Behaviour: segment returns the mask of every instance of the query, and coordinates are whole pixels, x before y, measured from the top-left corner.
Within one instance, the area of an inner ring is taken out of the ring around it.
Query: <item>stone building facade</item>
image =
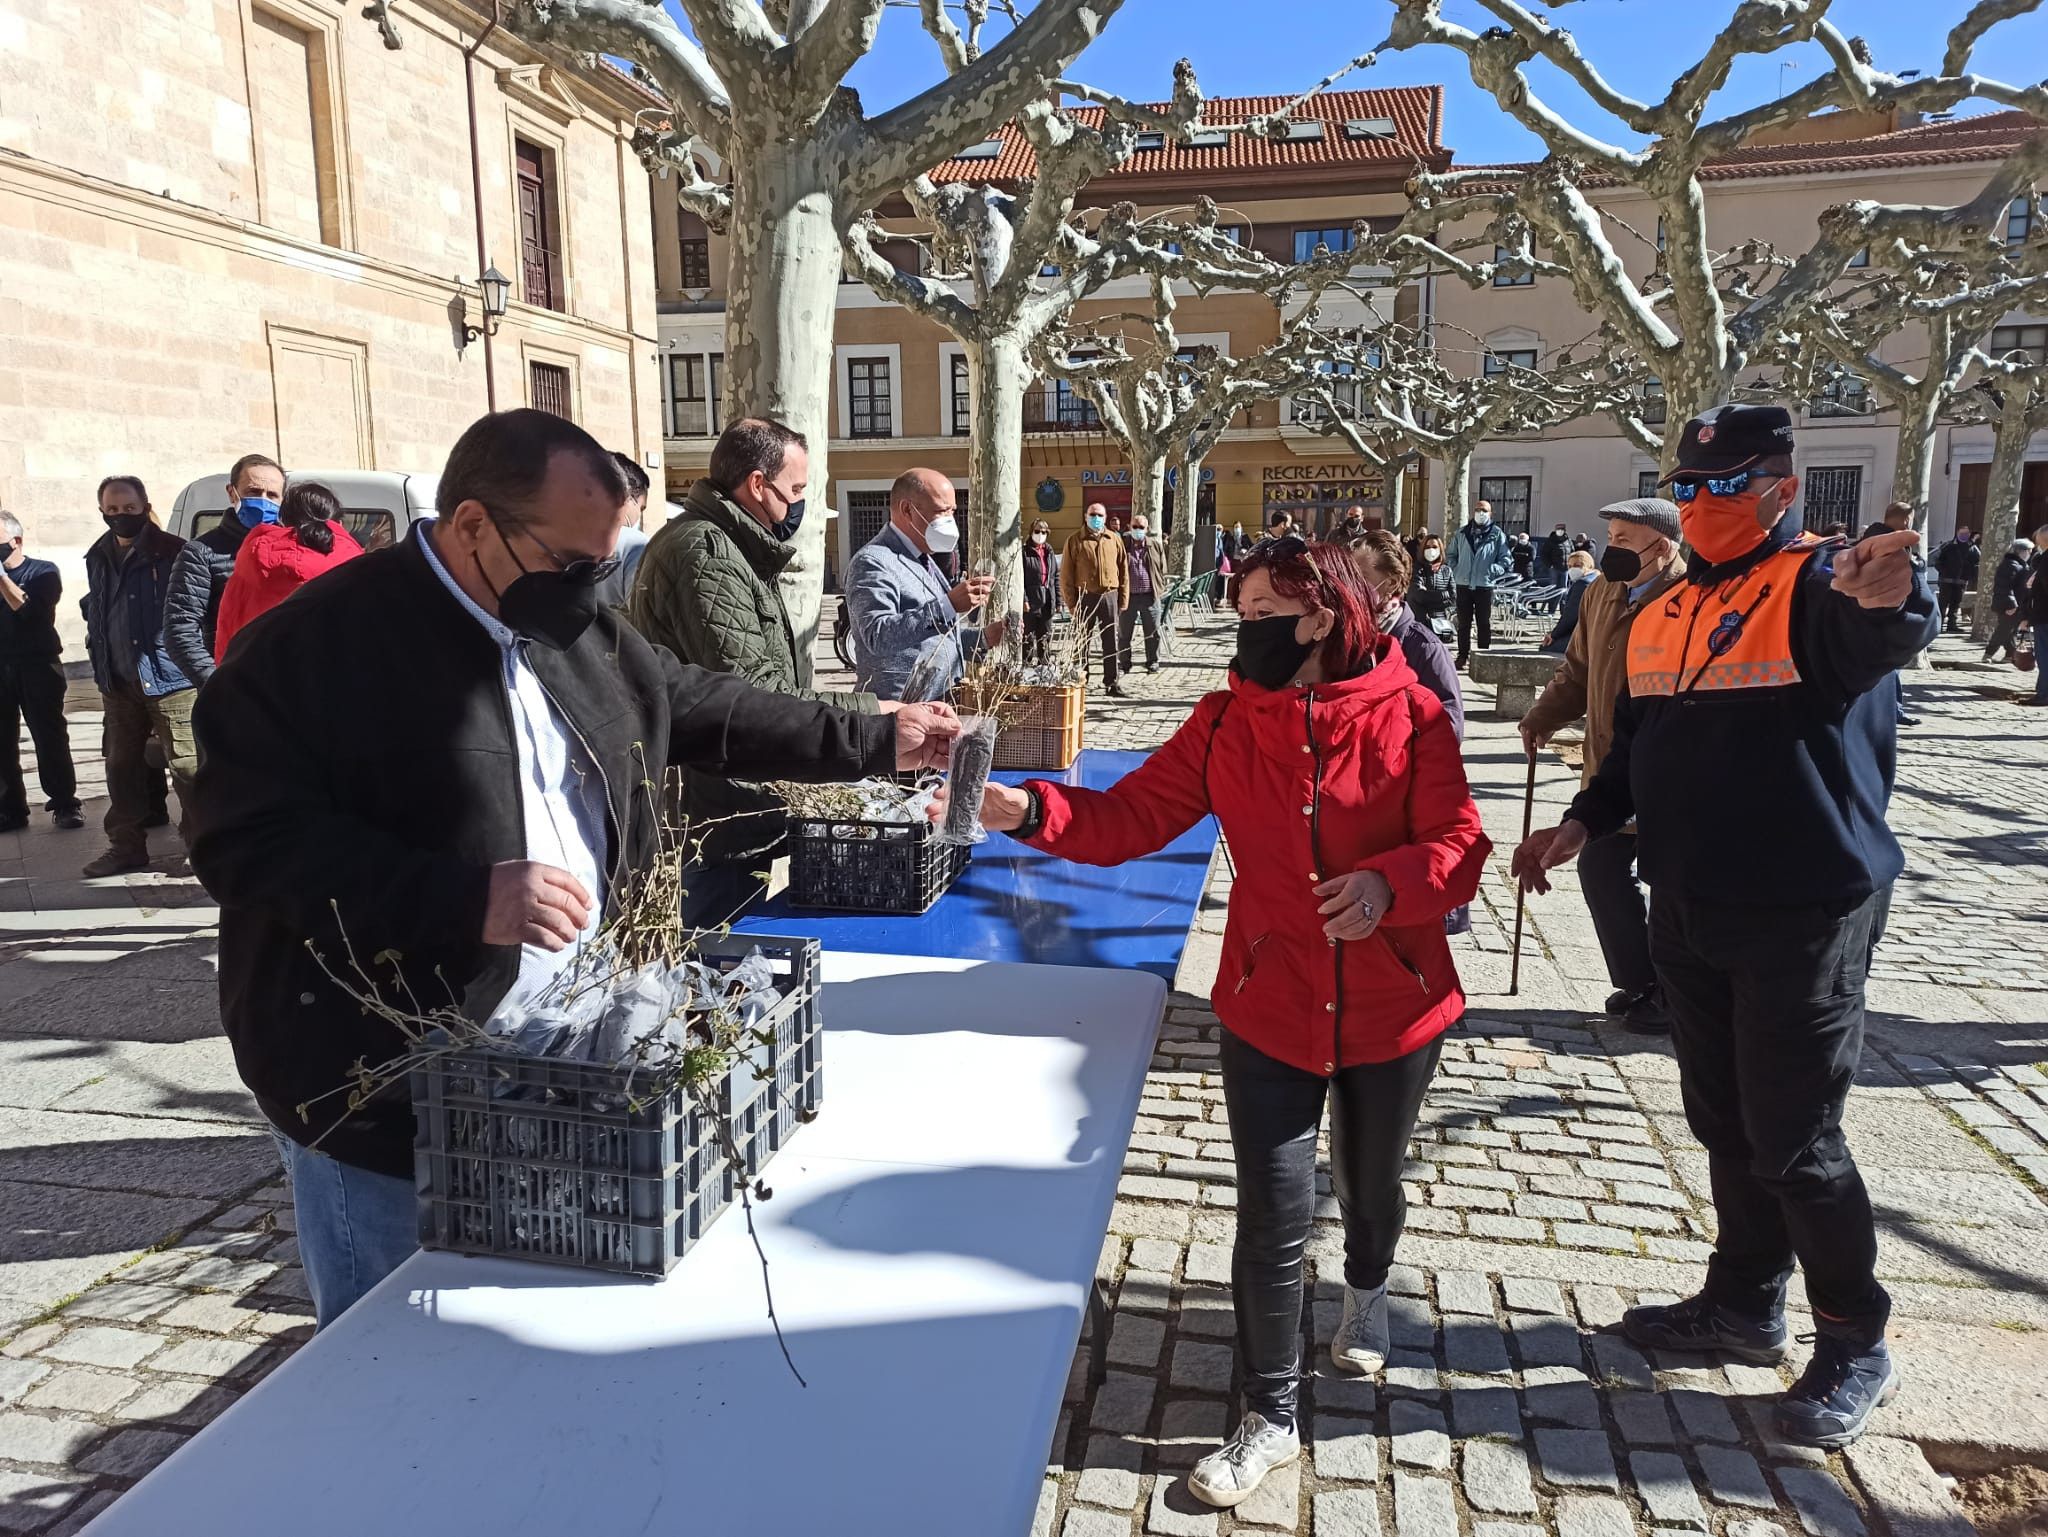
[[[389,50],[354,0],[131,0],[115,6],[0,0],[0,501],[28,524],[32,548],[78,577],[82,548],[100,532],[93,490],[108,473],[139,474],[164,515],[181,488],[255,450],[297,469],[373,469],[436,473],[454,437],[487,407],[485,348],[464,331],[481,321],[476,213],[463,59],[489,14],[450,0],[403,0],[392,9],[405,46]],[[654,368],[654,287],[647,176],[629,149],[634,114],[656,103],[624,75],[576,70],[497,31],[475,53],[476,139],[486,260],[512,279],[508,312],[490,342],[498,405],[551,404],[660,473],[661,409]]]

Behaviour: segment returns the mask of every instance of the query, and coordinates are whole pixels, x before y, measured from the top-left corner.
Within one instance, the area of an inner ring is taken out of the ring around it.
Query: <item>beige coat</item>
[[[1682,574],[1683,562],[1675,554],[1638,602],[1628,603],[1628,585],[1597,577],[1583,597],[1577,623],[1569,640],[1564,661],[1521,723],[1547,735],[1584,716],[1586,723],[1582,785],[1591,780],[1611,743],[1615,702],[1626,682],[1628,642],[1634,616],[1651,603],[1661,600]]]
[[[1113,592],[1119,595],[1119,608],[1129,605],[1128,557],[1123,536],[1108,530],[1097,533],[1084,530],[1071,535],[1064,547],[1060,576],[1063,603],[1070,609],[1075,607],[1082,596]]]

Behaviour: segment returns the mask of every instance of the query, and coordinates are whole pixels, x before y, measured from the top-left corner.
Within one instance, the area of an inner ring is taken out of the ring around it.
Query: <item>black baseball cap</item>
[[[1782,406],[1725,404],[1712,408],[1686,423],[1678,449],[1678,469],[1658,483],[1667,484],[1679,474],[1720,474],[1743,470],[1773,455],[1790,455],[1795,448],[1791,413]]]

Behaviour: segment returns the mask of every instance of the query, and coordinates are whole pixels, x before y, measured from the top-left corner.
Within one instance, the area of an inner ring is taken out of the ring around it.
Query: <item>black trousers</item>
[[[1577,868],[1584,898],[1594,925],[1611,983],[1618,989],[1641,991],[1657,981],[1651,958],[1647,911],[1642,887],[1636,876],[1637,838],[1633,832],[1622,832],[1590,841],[1578,857]]]
[[[1695,902],[1661,887],[1652,894],[1651,951],[1674,1021],[1673,1037],[1687,1122],[1708,1153],[1719,1234],[1708,1268],[1706,1293],[1726,1307],[1757,1317],[1779,1309],[1795,1257],[1823,1326],[1866,1342],[1881,1337],[1891,1302],[1875,1276],[1876,1240],[1871,1203],[1842,1131],[1842,1114],[1864,1040],[1866,976],[1885,894],[1851,904],[1791,908]]]
[[[1355,1288],[1374,1288],[1384,1283],[1405,1223],[1406,1201],[1399,1176],[1423,1097],[1441,1054],[1441,1039],[1394,1061],[1343,1068],[1330,1079],[1280,1062],[1225,1031],[1220,1056],[1238,1183],[1238,1217],[1233,1259],[1233,1298],[1247,1406],[1274,1423],[1292,1424],[1295,1416],[1303,1292],[1303,1253],[1313,1226],[1318,1133],[1328,1099],[1332,1181],[1345,1229],[1345,1281]]]
[[[0,658],[0,822],[25,818],[30,810],[20,755],[21,726],[25,719],[36,756],[38,779],[48,811],[78,811],[77,781],[64,713],[66,682],[60,665],[54,661],[22,661]]]
[[[1999,613],[1984,654],[1984,660],[1991,661],[2002,650],[2009,660],[2016,642],[2021,621],[2017,609]]]
[[[1946,631],[1953,632],[1959,628],[1961,608],[1967,588],[1967,581],[1943,581],[1938,582],[1938,593],[1943,625]]]
[[[1492,589],[1460,586],[1455,589],[1457,621],[1457,657],[1464,660],[1472,650],[1472,630],[1476,619],[1480,649],[1491,649],[1491,629]]]
[[[1115,688],[1119,679],[1119,627],[1121,593],[1114,591],[1081,593],[1074,619],[1087,632],[1089,648],[1101,647],[1104,687]]]

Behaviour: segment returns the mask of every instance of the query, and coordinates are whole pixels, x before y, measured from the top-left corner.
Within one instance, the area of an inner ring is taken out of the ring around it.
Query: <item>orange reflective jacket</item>
[[[1823,545],[1817,538],[1804,535],[1740,574],[1710,586],[1685,581],[1636,615],[1629,639],[1628,686],[1631,697],[1682,697],[1694,694],[1789,686],[1801,681],[1792,646],[1792,604],[1803,566]]]

